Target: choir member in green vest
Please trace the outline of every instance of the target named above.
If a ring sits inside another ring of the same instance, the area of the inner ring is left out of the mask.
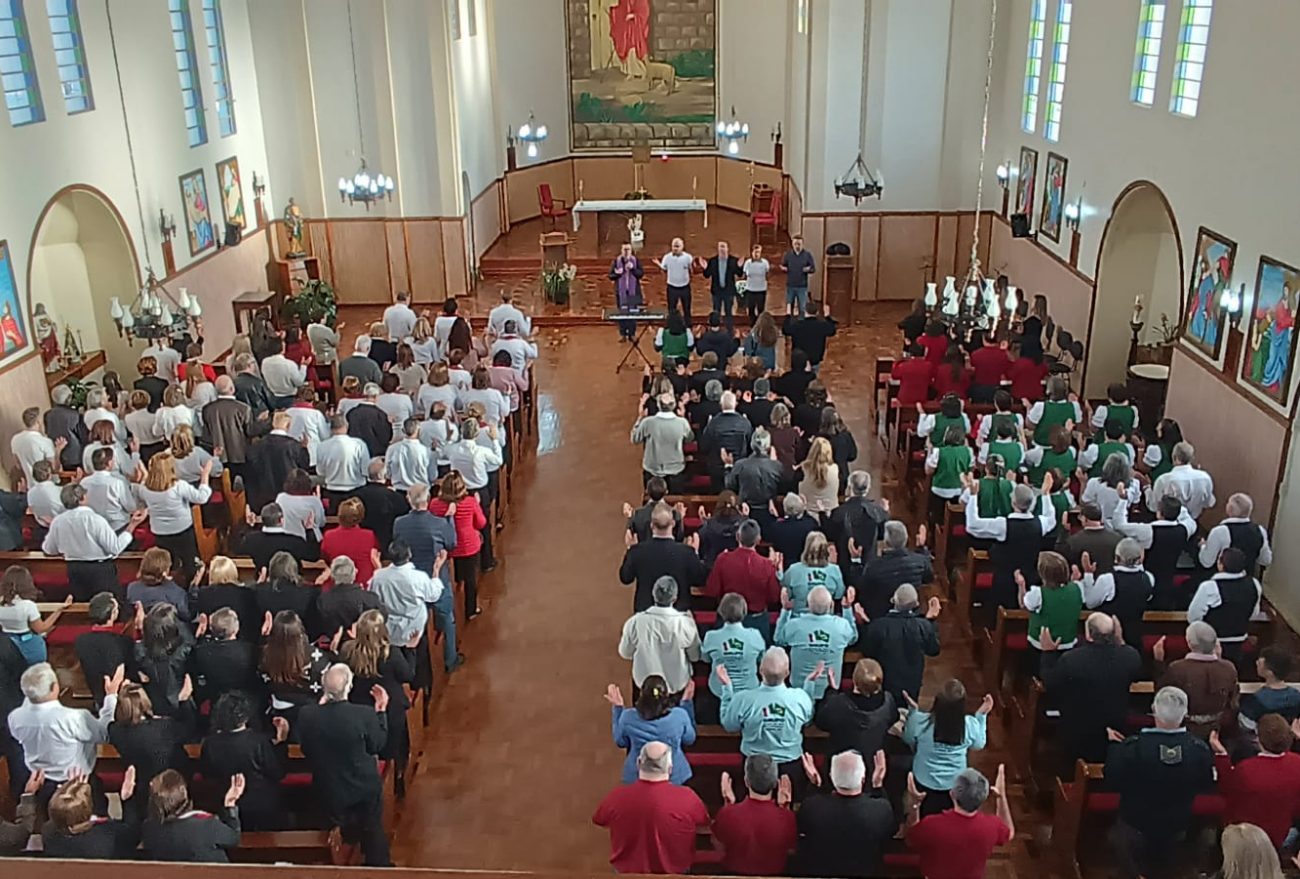
[[[1049,443],[1052,428],[1059,425],[1069,425],[1071,429],[1083,422],[1083,413],[1074,395],[1070,392],[1067,380],[1061,376],[1051,376],[1047,383],[1047,399],[1033,404],[1028,410],[1027,421],[1033,433],[1035,445],[1044,446]]]
[[[931,526],[942,523],[943,511],[946,502],[963,494],[964,476],[974,468],[974,457],[971,449],[966,443],[966,433],[961,424],[949,422],[942,436],[942,444],[931,447],[925,462],[926,473],[931,476],[930,503],[929,511]]]
[[[1076,451],[1072,444],[1072,434],[1069,428],[1064,425],[1056,425],[1051,431],[1047,446],[1037,445],[1027,450],[1024,457],[1024,464],[1028,466],[1031,485],[1040,483],[1044,474],[1051,470],[1059,470],[1068,479],[1074,474],[1078,467]]]
[[[660,328],[656,334],[654,344],[655,350],[661,352],[665,358],[672,358],[676,360],[683,358],[689,359],[690,351],[694,348],[695,341],[691,329],[685,325],[685,321],[680,312],[674,310],[669,313],[665,326]]]
[[[1067,513],[1076,507],[1076,501],[1069,487],[1069,480],[1059,471],[1053,470],[1052,474],[1053,478],[1049,499],[1056,513],[1058,528],[1067,527],[1066,519]]]
[[[1015,575],[1021,606],[1030,612],[1028,628],[1028,642],[1042,653],[1043,676],[1064,650],[1074,647],[1077,640],[1080,615],[1083,609],[1083,595],[1081,586],[1072,580],[1070,567],[1065,557],[1058,553],[1049,551],[1039,553],[1037,568],[1040,585],[1027,587],[1023,572],[1017,570]],[[1042,644],[1047,639],[1047,648]]]
[[[1127,434],[1120,419],[1113,419],[1105,423],[1103,439],[1094,442],[1080,453],[1078,459],[1079,467],[1087,472],[1090,477],[1100,476],[1103,464],[1113,454],[1122,454],[1132,464],[1136,457],[1134,448],[1126,439]]]
[[[977,436],[978,442],[984,443],[997,436],[996,428],[1000,424],[1008,424],[1012,426],[1015,434],[1022,444],[1027,444],[1024,429],[1024,420],[1021,415],[1013,411],[1013,397],[1009,392],[1000,388],[994,395],[994,413],[983,415],[980,421]]]
[[[1015,483],[1006,477],[1007,471],[1006,466],[1000,455],[995,454],[990,456],[984,466],[984,475],[979,479],[977,495],[977,509],[981,518],[1006,517],[1012,510],[1010,497]]]
[[[1026,449],[1019,437],[1019,432],[1014,424],[1005,421],[998,424],[991,439],[981,444],[978,459],[979,464],[984,464],[994,455],[1001,456],[1008,474],[1015,474],[1022,469]]]
[[[970,420],[964,413],[962,400],[954,394],[947,394],[940,400],[938,413],[926,413],[922,404],[916,404],[919,417],[916,432],[918,436],[928,438],[931,446],[947,444],[943,441],[948,427],[956,425],[961,431],[963,438],[970,432]],[[935,436],[940,439],[937,444],[934,440]]]
[[[1101,442],[1104,436],[1104,429],[1108,422],[1114,420],[1120,423],[1125,437],[1131,437],[1139,425],[1138,410],[1130,403],[1128,386],[1123,383],[1111,383],[1107,390],[1107,403],[1100,405],[1092,412],[1091,423],[1096,441]]]

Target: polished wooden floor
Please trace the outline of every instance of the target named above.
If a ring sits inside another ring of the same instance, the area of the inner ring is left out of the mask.
[[[616,572],[623,552],[621,502],[639,499],[639,451],[626,440],[637,410],[639,375],[634,371],[615,374],[613,367],[624,351],[611,328],[577,327],[544,330],[538,373],[542,391],[539,442],[520,464],[518,489],[500,552],[502,563],[481,588],[487,611],[461,635],[468,662],[440,696],[432,714],[433,729],[398,824],[394,853],[402,865],[505,870],[606,870],[608,855],[606,835],[589,823],[594,806],[618,780],[623,754],[611,743],[608,708],[601,694],[608,683],[627,681],[630,667],[615,652],[620,629],[631,608],[631,592],[618,584]],[[875,354],[893,348],[900,305],[872,307],[863,324],[847,329],[833,341],[823,375],[859,442],[860,464],[881,477],[883,450],[872,434],[866,405]],[[977,693],[981,684],[967,644],[950,620],[943,623],[944,654],[927,669],[926,694],[942,679],[957,674]],[[991,724],[991,747],[973,757],[973,764],[992,775],[1001,757],[1003,730]],[[886,479],[884,492],[907,519],[917,504]],[[1035,868],[1018,843],[1019,858],[990,868],[991,876]]]

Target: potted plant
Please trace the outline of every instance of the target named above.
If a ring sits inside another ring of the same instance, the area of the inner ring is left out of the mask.
[[[1181,334],[1182,329],[1179,325],[1171,323],[1169,316],[1165,313],[1161,313],[1158,327],[1153,328],[1156,332],[1157,337],[1154,342],[1140,346],[1136,353],[1136,362],[1143,363],[1151,363],[1169,366],[1172,361],[1173,351]]]
[[[299,327],[305,327],[311,323],[321,322],[332,327],[336,322],[337,305],[335,293],[331,285],[322,280],[311,280],[303,284],[294,296],[286,298],[281,309],[280,319],[282,326],[288,326],[296,321]]]
[[[552,263],[545,266],[542,272],[541,281],[543,290],[546,300],[558,305],[566,305],[570,302],[571,284],[577,274],[577,266],[570,264],[558,264]]]

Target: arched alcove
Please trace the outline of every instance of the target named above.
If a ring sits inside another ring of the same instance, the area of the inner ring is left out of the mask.
[[[74,185],[59,191],[46,205],[35,227],[28,264],[28,288],[33,309],[43,303],[58,326],[60,346],[64,343],[64,329],[71,329],[85,351],[104,349],[107,368],[119,371],[124,377],[134,376],[136,354],[125,338],[121,338],[109,313],[112,297],[118,297],[124,307],[134,300],[141,282],[134,246],[120,213],[104,193],[84,185]]]
[[[1171,326],[1178,327],[1183,311],[1183,252],[1176,219],[1164,193],[1150,181],[1135,181],[1123,190],[1115,201],[1103,234],[1095,276],[1096,280],[1084,389],[1087,398],[1104,397],[1107,384],[1125,381],[1131,336],[1130,323],[1136,302],[1141,304],[1144,328],[1138,340],[1144,344],[1159,341],[1161,314],[1166,315]]]

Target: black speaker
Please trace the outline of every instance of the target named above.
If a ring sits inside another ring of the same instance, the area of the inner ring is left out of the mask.
[[[225,246],[229,247],[237,245],[242,241],[242,228],[236,224],[226,223],[225,228]]]
[[[1013,238],[1023,238],[1031,236],[1030,223],[1029,216],[1024,213],[1015,213],[1010,216],[1010,225]]]

